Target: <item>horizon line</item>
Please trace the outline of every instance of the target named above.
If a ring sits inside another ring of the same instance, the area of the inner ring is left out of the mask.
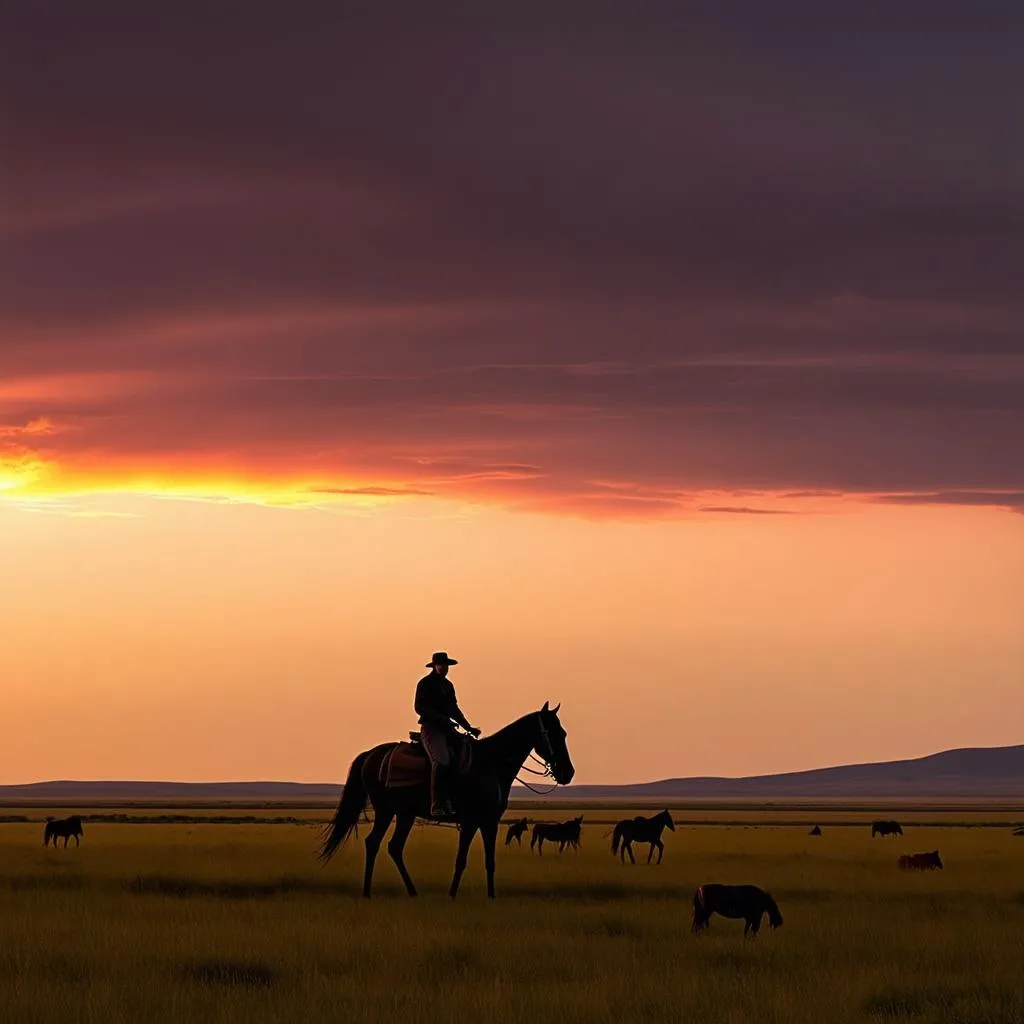
[[[983,746],[977,745],[946,748],[923,755],[875,761],[849,762],[788,771],[734,776],[716,775],[697,775],[665,777],[642,782],[600,783],[580,783],[575,788],[625,788],[658,785],[664,783],[683,781],[740,781],[802,774],[836,769],[886,765],[919,761],[945,754],[981,750],[1006,750],[1024,747],[1024,743]],[[80,778],[74,779],[62,778],[16,783],[0,782],[0,789],[34,787],[66,783],[71,784],[116,785],[120,784],[145,785],[234,786],[282,785],[326,788],[343,786],[345,782],[307,782],[284,779],[233,779],[207,780],[104,778],[94,779]]]

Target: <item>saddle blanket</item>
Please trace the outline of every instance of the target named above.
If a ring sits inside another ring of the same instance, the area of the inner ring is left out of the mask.
[[[380,772],[380,781],[387,788],[404,788],[430,785],[430,763],[422,744],[418,742],[399,742],[382,760]],[[461,737],[454,737],[454,762],[457,774],[462,775],[466,774],[472,762],[472,744]]]

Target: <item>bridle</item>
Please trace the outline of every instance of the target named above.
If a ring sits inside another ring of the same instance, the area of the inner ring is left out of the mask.
[[[537,712],[538,729],[544,748],[540,752],[542,757],[537,757],[531,749],[529,757],[540,765],[543,770],[536,770],[529,767],[524,763],[520,770],[542,778],[554,778],[553,765],[555,758],[553,747],[548,731],[543,719],[543,712]],[[554,791],[560,784],[556,781],[548,790],[542,790],[523,779],[517,773],[516,781],[537,795],[547,795]]]

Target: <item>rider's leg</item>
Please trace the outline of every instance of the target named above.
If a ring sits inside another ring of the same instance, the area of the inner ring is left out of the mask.
[[[451,762],[451,753],[446,732],[425,726],[421,730],[421,739],[431,762],[431,816],[445,816],[451,813],[448,797],[448,780]]]

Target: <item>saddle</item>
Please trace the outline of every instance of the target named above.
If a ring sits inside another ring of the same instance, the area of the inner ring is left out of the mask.
[[[379,775],[381,783],[388,789],[430,786],[430,761],[422,744],[419,732],[409,732],[410,741],[398,743],[383,759]],[[451,739],[453,758],[452,768],[457,776],[466,775],[472,763],[472,743],[468,738],[454,733]]]

